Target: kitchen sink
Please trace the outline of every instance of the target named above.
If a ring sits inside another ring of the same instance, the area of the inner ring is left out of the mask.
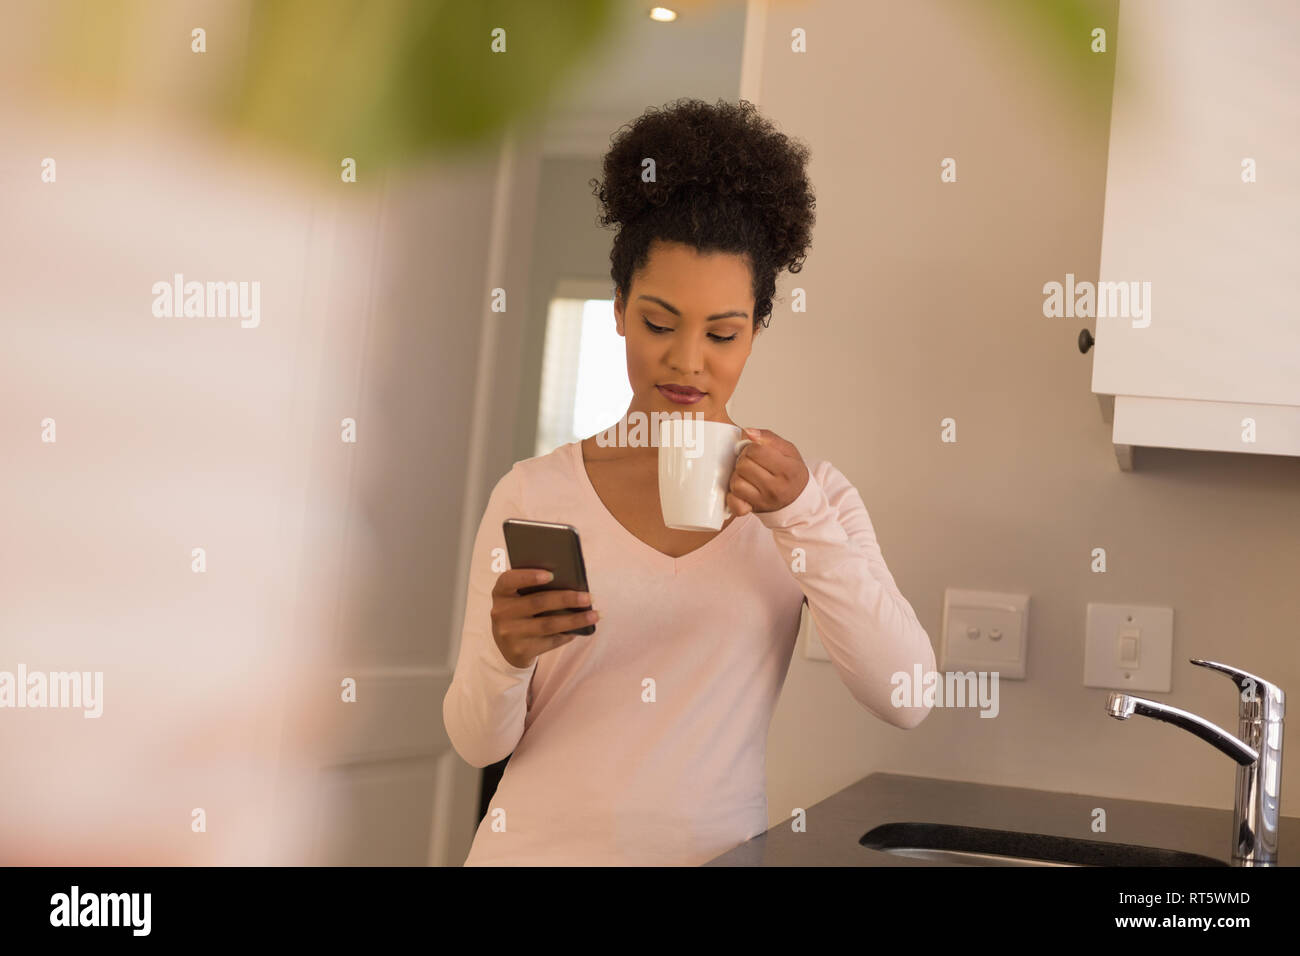
[[[861,837],[858,843],[874,850],[948,865],[981,866],[1229,866],[1226,862],[1197,854],[1144,846],[1120,844],[1050,835],[954,825],[913,822],[898,822],[877,826]]]

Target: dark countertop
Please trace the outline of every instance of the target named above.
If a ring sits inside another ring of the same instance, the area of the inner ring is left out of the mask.
[[[1176,805],[876,772],[806,810],[807,832],[794,832],[789,819],[703,865],[710,866],[932,866],[941,864],[870,849],[857,842],[870,829],[889,822],[944,823],[1180,850],[1230,862],[1233,810]],[[1279,866],[1300,866],[1300,818],[1283,817],[1279,825]],[[1094,833],[1091,828],[1094,807],[1106,811],[1106,833]],[[1223,784],[1228,789],[1233,781],[1228,773]]]

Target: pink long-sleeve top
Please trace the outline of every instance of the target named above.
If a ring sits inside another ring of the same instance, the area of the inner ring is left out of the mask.
[[[930,708],[893,706],[891,675],[935,668],[931,641],[887,569],[860,494],[831,463],[805,458],[811,477],[796,499],[780,511],[739,516],[702,547],[678,558],[656,551],[624,528],[602,503],[587,475],[580,442],[517,463],[495,485],[476,535],[457,667],[442,706],[446,730],[457,753],[477,768],[511,757],[464,865],[698,865],[768,829],[764,753],[769,723],[790,663],[805,599],[836,672],[855,699],[877,717],[905,730],[922,721]],[[594,633],[539,655],[527,668],[514,667],[502,656],[491,632],[491,594],[506,554],[501,523],[508,517],[571,524],[580,536],[593,606],[602,613]]]

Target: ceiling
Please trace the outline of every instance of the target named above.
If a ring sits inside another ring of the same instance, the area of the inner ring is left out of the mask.
[[[544,157],[600,157],[608,150],[610,137],[620,126],[637,118],[648,106],[657,106],[688,95],[711,101],[721,98],[733,101],[738,98],[746,11],[745,0],[719,0],[713,3],[679,3],[663,0],[663,4],[679,12],[676,20],[665,24],[651,20],[647,12],[654,4],[631,0],[616,0],[617,21],[601,47],[597,48],[559,91],[543,122],[542,147]]]

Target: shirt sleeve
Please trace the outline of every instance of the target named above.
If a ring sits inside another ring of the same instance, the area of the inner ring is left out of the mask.
[[[504,759],[514,750],[524,731],[529,688],[537,660],[524,668],[515,667],[503,657],[491,631],[492,591],[501,572],[509,568],[502,525],[507,518],[524,516],[517,466],[499,480],[491,494],[477,532],[471,557],[465,612],[457,664],[443,703],[444,726],[454,749],[472,766],[484,767]]]
[[[855,699],[880,719],[906,730],[918,725],[931,709],[927,706],[895,706],[891,701],[895,686],[890,678],[902,671],[911,680],[919,663],[922,675],[936,669],[932,642],[886,567],[868,514],[856,488],[829,462],[821,461],[810,467],[809,480],[795,501],[780,510],[756,515],[772,532],[775,543],[805,595],[819,635],[837,671]],[[803,551],[803,570],[795,570],[796,548]]]

